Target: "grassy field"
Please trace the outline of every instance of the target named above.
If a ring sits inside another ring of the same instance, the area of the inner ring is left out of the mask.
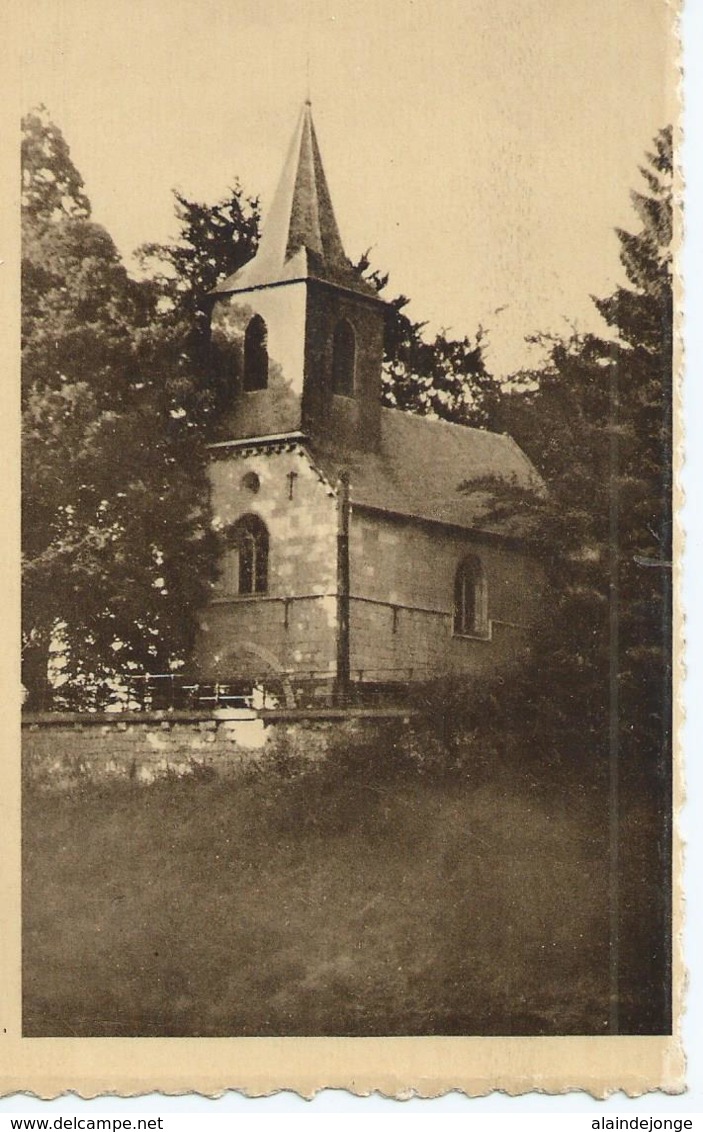
[[[58,795],[28,793],[24,802],[24,1033],[30,1035],[295,1035],[607,1033],[607,885],[606,822],[597,793],[569,780],[545,791],[529,774],[505,771],[488,781],[407,772],[371,775],[363,762],[355,767],[269,767],[228,780],[198,778]]]

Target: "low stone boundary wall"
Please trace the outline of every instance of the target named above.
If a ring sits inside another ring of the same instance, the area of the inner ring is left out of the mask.
[[[323,758],[333,744],[360,737],[368,729],[377,728],[381,720],[392,719],[400,726],[410,713],[394,709],[329,709],[315,712],[277,711],[266,712],[238,711],[147,713],[52,713],[22,716],[23,771],[26,784],[38,789],[70,790],[83,784],[127,780],[149,783],[171,775],[180,776],[195,773],[233,774],[247,764],[269,757],[303,757],[313,759]]]

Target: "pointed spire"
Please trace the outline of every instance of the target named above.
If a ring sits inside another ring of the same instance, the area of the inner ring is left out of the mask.
[[[344,251],[323,166],[312,118],[311,102],[307,97],[302,111],[274,198],[264,224],[259,247],[255,257],[216,288],[216,292],[232,292],[296,278],[316,277],[367,293],[375,293],[354,270]]]
[[[319,255],[331,265],[346,260],[327,184],[312,119],[311,104],[307,100],[302,113],[302,127],[297,162],[297,169],[290,209],[290,216],[286,254],[289,258],[301,247],[305,247]]]

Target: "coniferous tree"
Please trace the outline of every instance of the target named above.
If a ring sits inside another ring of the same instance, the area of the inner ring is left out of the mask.
[[[84,190],[84,182],[71,160],[69,148],[60,130],[51,121],[45,106],[40,105],[23,117],[21,149],[22,183],[21,198],[22,220],[34,224],[65,218],[89,220],[91,213],[90,204]]]
[[[633,192],[632,200],[642,225],[637,233],[618,231],[628,286],[619,287],[611,297],[597,301],[599,311],[617,336],[611,352],[613,423],[617,441],[614,497],[611,501],[611,520],[617,531],[617,584],[619,596],[619,637],[620,643],[619,708],[628,730],[623,739],[626,749],[666,774],[671,727],[670,689],[672,524],[673,282],[672,278],[673,180],[672,133],[669,128],[659,134],[642,170],[649,192]]]
[[[228,401],[229,387],[211,350],[210,329],[211,292],[216,285],[235,272],[255,254],[259,239],[260,218],[258,200],[247,195],[236,181],[227,194],[212,205],[187,199],[181,192],[174,191],[178,237],[173,243],[144,243],[137,254],[156,294],[161,332],[180,345],[183,356],[187,360],[191,383],[191,411],[204,427]]]
[[[549,494],[537,502],[504,492],[496,510],[520,506],[535,513],[537,538],[550,584],[550,610],[535,646],[532,669],[525,673],[522,708],[532,717],[533,743],[557,746],[587,774],[600,763],[608,786],[602,812],[609,825],[611,946],[617,956],[617,1023],[622,1032],[667,1033],[671,1023],[671,620],[673,328],[672,273],[673,177],[672,134],[661,130],[643,172],[648,192],[632,194],[640,225],[636,232],[617,231],[627,283],[596,305],[611,329],[611,338],[588,335],[551,343],[550,363],[540,371],[524,374],[500,406],[503,426],[518,440],[545,478]]]
[[[483,353],[485,334],[480,326],[474,338],[452,338],[444,331],[439,331],[429,342],[424,335],[426,324],[411,319],[404,311],[410,301],[404,294],[387,300],[385,325],[382,399],[386,406],[470,426],[491,428],[495,419],[500,395],[500,386],[488,371]],[[361,257],[357,267],[381,294],[388,287],[389,275],[371,269],[368,252]]]
[[[547,483],[549,496],[540,502],[542,539],[557,608],[544,641],[544,663],[550,665],[551,705],[562,709],[565,720],[576,719],[584,700],[601,707],[588,715],[591,726],[602,735],[612,707],[618,711],[622,744],[650,774],[666,769],[670,724],[672,401],[672,131],[662,130],[643,170],[649,192],[631,194],[641,225],[636,234],[618,230],[627,282],[607,298],[594,301],[613,332],[611,339],[590,334],[550,342],[550,363],[540,371],[521,374],[499,407],[499,420],[531,458]],[[616,693],[612,706],[607,688]]]
[[[255,254],[259,239],[260,217],[258,200],[246,195],[238,181],[223,198],[211,205],[189,200],[180,192],[174,190],[175,210],[179,231],[177,241],[169,243],[147,243],[140,248],[139,255],[143,265],[158,283],[161,295],[169,300],[171,305],[190,313],[194,318],[206,306],[209,294],[216,284],[235,272]]]
[[[174,322],[180,321],[180,332],[194,369],[210,395],[210,409],[217,407],[224,392],[217,389],[217,374],[209,352],[209,295],[216,284],[237,270],[255,254],[258,245],[260,218],[258,199],[246,195],[237,181],[227,195],[212,205],[188,200],[182,193],[174,192],[179,230],[178,241],[168,244],[146,244],[139,250],[141,259]],[[464,424],[490,427],[499,397],[499,387],[487,370],[483,355],[484,335],[480,328],[473,340],[467,336],[455,339],[440,331],[428,342],[423,335],[425,324],[411,320],[404,311],[409,300],[403,295],[387,300],[384,346],[383,403],[387,406]],[[388,286],[388,276],[371,269],[367,252],[355,267],[381,292]]]

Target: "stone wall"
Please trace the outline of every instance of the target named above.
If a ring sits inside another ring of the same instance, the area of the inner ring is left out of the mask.
[[[358,453],[375,449],[379,443],[382,384],[384,317],[382,305],[336,289],[310,283],[306,322],[306,371],[303,404],[303,429],[312,439],[315,446],[336,454],[345,449]],[[340,318],[346,320],[353,328],[356,340],[356,355],[353,397],[334,395],[332,388],[332,359],[334,330]]]
[[[507,670],[522,663],[537,619],[543,615],[544,579],[538,563],[526,551],[472,533],[353,510],[350,537],[351,613],[351,668],[354,679],[361,670],[365,679],[374,679],[372,671],[397,670],[399,679],[421,679],[453,671],[484,673]],[[457,566],[468,553],[480,558],[487,578],[489,637],[485,639],[455,636],[453,629],[454,584]]]
[[[246,294],[228,296],[218,299],[214,305],[211,320],[213,350],[223,389],[230,394],[231,409],[223,415],[219,432],[221,439],[243,438],[295,431],[301,427],[301,405],[303,388],[306,294],[305,283],[299,283],[275,288],[265,288]],[[247,393],[242,389],[244,333],[254,313],[263,317],[267,327],[269,366],[268,388]]]
[[[382,683],[423,680],[451,672],[491,673],[522,665],[537,619],[543,615],[544,577],[536,559],[520,547],[475,533],[352,508],[350,531],[350,667],[353,680]],[[212,603],[202,615],[195,666],[202,680],[230,681],[238,676],[274,680],[274,689],[288,707],[294,700],[276,685],[276,673],[294,673],[302,679],[332,682],[336,670],[337,518],[335,493],[297,444],[258,450],[223,450],[223,457],[214,461],[210,469],[215,526],[225,528],[243,513],[254,512],[266,523],[270,536],[268,593],[242,597],[215,589]],[[489,634],[485,637],[455,636],[453,623],[454,585],[458,564],[468,555],[479,557],[487,580]],[[259,488],[253,495],[246,485],[246,474],[255,472]]]
[[[247,717],[228,712],[226,717],[203,713],[176,712],[168,715],[155,713],[132,715],[30,715],[23,717],[22,746],[24,782],[38,789],[67,790],[90,784],[127,782],[148,783],[170,776],[209,773],[226,776],[268,758],[323,758],[332,745],[351,740],[378,725],[380,716],[359,715],[336,718],[278,719],[264,720],[249,712]],[[399,726],[408,717],[396,716]]]
[[[333,678],[336,666],[336,594],[337,532],[336,497],[297,445],[275,450],[271,448],[241,452],[225,449],[223,458],[212,460],[210,475],[215,528],[224,530],[244,513],[254,513],[264,521],[269,533],[268,587],[265,595],[241,596],[224,592],[222,581],[213,591],[213,601],[202,615],[194,667],[202,680],[230,680],[237,674],[258,676],[288,671],[326,673]],[[257,476],[258,489],[253,493],[246,485],[252,472]]]

